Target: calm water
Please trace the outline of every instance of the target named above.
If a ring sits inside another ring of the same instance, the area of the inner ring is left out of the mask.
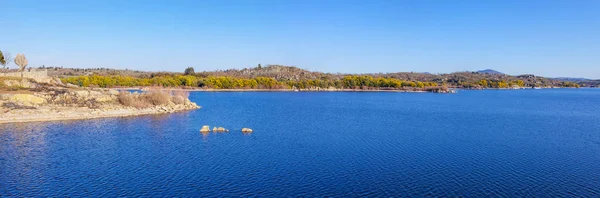
[[[600,89],[558,90],[462,91],[457,94],[399,93],[192,93],[191,99],[204,107],[196,111],[166,115],[46,123],[10,124],[0,126],[0,196],[187,196],[326,196],[462,196],[471,197],[542,196],[546,197],[567,196],[600,197]],[[233,132],[202,135],[199,131],[202,125],[224,126]],[[255,129],[252,135],[243,135],[239,130],[244,127]]]

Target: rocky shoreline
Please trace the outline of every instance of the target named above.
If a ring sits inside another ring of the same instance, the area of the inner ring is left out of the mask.
[[[170,113],[197,109],[201,107],[190,101],[187,97],[176,95],[171,92],[138,93],[120,92],[113,89],[87,88],[81,88],[63,85],[57,85],[39,84],[33,81],[28,81],[24,83],[19,82],[19,88],[12,87],[0,92],[0,124],[5,123],[69,120],[133,116]],[[4,80],[4,84],[15,84],[15,82]],[[129,99],[130,103],[124,103],[123,99]]]
[[[200,108],[198,107],[188,107],[181,105],[174,106],[159,106],[150,108],[140,109],[129,107],[117,107],[113,109],[94,109],[86,107],[72,107],[50,106],[45,106],[35,109],[16,109],[1,113],[2,117],[0,117],[0,124],[9,123],[34,122],[49,121],[74,120],[91,119],[117,117],[124,117],[146,115],[171,113],[190,110]]]

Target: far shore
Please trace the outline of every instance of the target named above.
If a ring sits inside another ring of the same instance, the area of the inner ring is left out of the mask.
[[[146,90],[144,89],[153,90],[180,91],[199,92],[390,92],[413,93],[426,93],[429,91],[417,90],[379,90],[373,89],[375,90],[363,89],[309,89],[305,90],[291,89],[200,89],[178,88],[173,88],[151,87],[123,87],[119,88],[111,88],[118,90]]]
[[[115,88],[111,88],[109,89],[122,90],[154,90],[177,91],[200,92],[387,92],[410,93],[433,93],[433,92],[421,90],[405,90],[383,89],[214,89],[192,88],[180,88],[158,87],[119,87]],[[508,88],[483,88],[477,89],[459,88],[451,87],[447,89],[453,93],[457,90],[508,90],[531,89],[575,89],[577,88],[563,87],[535,87],[537,88],[530,87]],[[594,87],[585,87],[588,88],[596,88]]]

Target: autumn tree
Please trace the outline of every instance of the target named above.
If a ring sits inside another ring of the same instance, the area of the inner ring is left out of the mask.
[[[484,79],[480,81],[479,82],[478,84],[485,88],[488,87],[488,83],[487,80]]]

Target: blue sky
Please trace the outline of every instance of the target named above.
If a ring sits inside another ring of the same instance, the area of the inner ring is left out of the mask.
[[[351,73],[409,71],[439,73],[479,70],[489,68],[512,74],[532,74],[554,77],[562,76],[600,78],[600,1],[595,0],[467,1],[433,0],[409,1],[400,0],[380,1],[312,1],[257,0],[251,1],[169,1],[135,0],[60,1],[3,0],[0,15],[0,49],[15,54],[21,52],[26,54],[31,66],[97,67],[126,68],[153,71],[183,71],[188,65],[203,70],[254,67],[257,63],[290,65],[317,71]]]

